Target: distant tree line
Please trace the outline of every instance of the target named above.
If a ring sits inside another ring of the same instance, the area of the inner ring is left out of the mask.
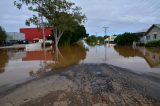
[[[94,46],[95,45],[100,44],[104,44],[104,40],[110,36],[98,36],[93,35],[89,36],[86,40],[87,44]]]
[[[114,41],[116,44],[123,45],[132,45],[135,40],[135,42],[139,41],[139,38],[137,34],[133,33],[125,32],[125,33],[117,35],[117,36]]]

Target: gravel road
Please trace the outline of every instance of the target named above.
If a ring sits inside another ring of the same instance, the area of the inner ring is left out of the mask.
[[[106,64],[83,64],[71,66],[67,68],[59,70],[54,70],[48,73],[42,77],[21,85],[0,96],[0,106],[160,106],[160,75],[154,75],[153,73],[139,74],[133,72],[129,70],[121,68]]]

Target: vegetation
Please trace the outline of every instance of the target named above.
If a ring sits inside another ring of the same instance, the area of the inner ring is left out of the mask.
[[[87,35],[86,30],[84,26],[82,25],[77,25],[74,29],[76,30],[72,31],[65,31],[63,35],[60,40],[59,44],[62,45],[69,45],[74,43],[80,40],[81,39],[88,37],[88,33]]]
[[[7,36],[5,31],[3,30],[1,26],[0,27],[0,42],[5,41]]]
[[[123,45],[132,45],[135,40],[136,42],[139,41],[139,37],[135,34],[134,33],[130,33],[126,32],[126,33],[118,35],[114,41],[116,44]]]
[[[90,46],[94,46],[98,44],[103,44],[105,39],[109,36],[103,36],[105,37],[92,35],[90,36],[86,39],[87,44],[92,45]]]
[[[67,0],[18,0],[14,2],[14,3],[17,8],[21,9],[22,6],[25,5],[27,6],[29,10],[35,12],[39,14],[37,15],[33,15],[33,17],[32,17],[27,20],[26,21],[26,25],[30,25],[31,23],[36,25],[40,27],[44,26],[40,23],[39,16],[41,16],[41,20],[43,20],[42,16],[43,17],[45,18],[44,23],[46,27],[51,27],[54,33],[54,36],[53,34],[55,41],[55,47],[57,47],[60,40],[65,31],[74,31],[76,26],[79,25],[84,22],[86,18],[84,14],[82,14],[81,9],[81,8],[75,5],[76,4]]]
[[[144,45],[147,47],[160,47],[160,40],[156,41],[153,41],[149,42],[146,44]]]

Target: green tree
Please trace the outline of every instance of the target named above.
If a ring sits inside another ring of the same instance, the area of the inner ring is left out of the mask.
[[[104,40],[110,36],[106,36],[105,34],[104,39]]]
[[[139,37],[135,34],[133,33],[129,33],[127,32],[123,34],[117,36],[114,41],[116,44],[123,45],[129,45],[133,44],[134,41],[139,41]]]
[[[3,30],[1,26],[0,27],[0,42],[5,41],[7,36],[5,31]]]
[[[97,43],[97,37],[94,35],[89,36],[86,40],[87,44],[92,45],[98,44]]]
[[[88,33],[87,35],[86,30],[84,26],[82,25],[78,25],[77,23],[77,25],[74,29],[74,31],[65,31],[62,37],[61,38],[60,42],[58,43],[61,45],[65,45],[63,44],[67,45],[72,44],[80,40],[81,39],[86,38],[84,37],[88,37]]]
[[[73,31],[75,26],[78,24],[79,25],[84,22],[86,18],[84,14],[82,14],[81,9],[81,8],[75,5],[76,4],[67,0],[18,0],[18,3],[16,0],[14,3],[17,8],[21,9],[22,5],[26,5],[30,11],[32,11],[38,13],[39,16],[35,15],[27,20],[26,19],[26,24],[29,25],[32,23],[38,26],[43,26],[40,24],[39,17],[40,16],[45,18],[44,22],[45,24],[45,26],[53,28],[55,42],[55,46],[57,47],[60,40],[60,39],[65,31]],[[43,20],[42,17],[41,20]]]
[[[104,42],[104,37],[100,36],[97,37],[97,42],[101,44],[105,43]]]

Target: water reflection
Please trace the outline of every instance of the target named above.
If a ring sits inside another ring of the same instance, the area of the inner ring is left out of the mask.
[[[160,68],[160,49],[156,48],[151,48],[139,47],[133,48],[129,46],[119,46],[115,45],[114,48],[119,54],[120,55],[126,57],[136,57],[136,56],[144,58],[148,64],[151,68]]]
[[[124,46],[110,45],[106,44],[108,45],[101,45],[93,46],[85,45],[86,47],[83,45],[64,46],[59,47],[56,51],[52,49],[35,51],[29,51],[27,52],[23,50],[1,50],[0,53],[0,87],[7,84],[13,84],[19,82],[17,81],[22,81],[28,78],[41,76],[42,75],[49,71],[53,70],[53,71],[58,68],[64,68],[75,64],[88,63],[106,63],[121,67],[126,68],[140,72],[153,72],[160,73],[160,49],[154,48],[147,48],[141,47],[133,48],[129,46]]]
[[[115,45],[114,47],[115,51],[119,53],[119,55],[124,56],[126,58],[133,57],[137,56],[142,57],[141,52],[140,54],[139,50],[135,49],[130,46],[121,46]]]
[[[75,45],[71,46],[62,46],[56,49],[56,51],[50,50],[34,51],[30,51],[26,52],[26,56],[21,60],[24,61],[38,61],[36,60],[40,61],[40,67],[37,71],[33,71],[33,70],[29,72],[30,74],[30,76],[35,76],[33,77],[38,76],[44,74],[45,72],[59,68],[63,68],[74,64],[79,64],[82,59],[83,61],[86,57],[86,53],[87,49],[82,45]]]
[[[5,50],[1,50],[0,53],[0,73],[3,73],[5,71],[5,67],[9,60],[9,57],[6,51]]]
[[[149,65],[150,67],[155,68],[160,68],[160,50],[155,48],[149,48],[139,47],[137,48],[139,51],[143,56]]]
[[[61,68],[75,64],[79,64],[80,62],[81,61],[85,59],[86,57],[86,51],[88,50],[81,45],[74,45],[72,46],[67,46],[59,47],[59,51],[60,51],[62,57],[57,61],[55,62],[57,63],[50,65],[53,66],[55,68]]]

